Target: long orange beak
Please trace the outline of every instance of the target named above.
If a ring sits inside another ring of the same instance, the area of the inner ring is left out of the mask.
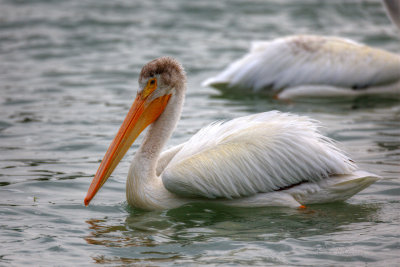
[[[147,103],[147,95],[138,94],[127,115],[116,136],[110,145],[95,175],[84,200],[86,207],[102,186],[107,180],[120,161],[126,153],[135,140],[144,129],[158,118],[165,108],[171,96],[172,95],[166,95],[155,99],[149,103]]]

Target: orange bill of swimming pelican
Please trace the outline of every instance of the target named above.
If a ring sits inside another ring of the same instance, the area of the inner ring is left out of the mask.
[[[247,207],[274,206],[298,207],[309,204],[343,201],[380,179],[378,176],[358,169],[354,162],[329,139],[321,134],[318,129],[318,123],[306,117],[275,111],[266,112],[237,118],[230,121],[214,123],[204,128],[183,144],[173,147],[162,153],[162,149],[172,134],[180,117],[186,89],[186,76],[182,66],[175,59],[168,57],[161,57],[150,62],[143,67],[139,79],[139,90],[135,100],[116,136],[107,151],[91,184],[84,202],[87,206],[99,190],[104,184],[134,141],[145,128],[149,128],[133,159],[128,175],[126,187],[127,201],[131,206],[149,210],[174,208],[190,202],[216,202],[227,205]]]

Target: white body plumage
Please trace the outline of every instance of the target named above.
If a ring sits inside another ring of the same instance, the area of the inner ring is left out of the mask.
[[[332,140],[320,134],[317,122],[306,117],[273,111],[242,117],[226,122],[212,124],[202,129],[189,140],[162,153],[157,164],[157,171],[151,180],[147,171],[153,168],[145,168],[146,164],[139,158],[147,158],[141,148],[132,163],[128,177],[127,188],[127,200],[132,205],[147,209],[159,209],[174,208],[186,203],[210,201],[237,206],[288,206],[293,207],[314,203],[321,203],[345,200],[379,179],[376,175],[358,170],[350,158],[337,148]],[[141,184],[137,181],[147,181]]]
[[[150,125],[145,137],[132,162],[127,179],[126,192],[128,203],[132,206],[150,210],[174,208],[189,202],[207,202],[211,201],[229,205],[253,207],[258,206],[287,206],[294,207],[311,203],[323,203],[347,199],[379,179],[376,175],[358,170],[352,160],[336,147],[332,140],[322,135],[318,130],[318,124],[307,117],[273,111],[242,117],[226,122],[215,123],[201,130],[185,143],[160,153],[171,135],[180,116],[186,89],[184,70],[177,61],[167,57],[163,57],[150,62],[143,68],[139,81],[142,87],[139,91],[137,97],[119,131],[110,146],[95,176],[85,199],[86,206],[107,179],[141,131]]]
[[[372,94],[387,94],[400,93],[400,55],[374,48],[345,39],[337,37],[302,35],[297,35],[261,42],[254,42],[250,51],[240,59],[232,63],[223,71],[216,76],[203,81],[203,86],[212,86],[225,91],[244,91],[248,93],[264,93],[273,95],[280,99],[287,99],[305,97],[354,96]]]

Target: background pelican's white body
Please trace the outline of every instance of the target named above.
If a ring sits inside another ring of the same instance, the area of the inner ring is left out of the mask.
[[[264,42],[254,42],[249,53],[231,64],[217,76],[210,78],[203,82],[203,86],[211,86],[228,91],[243,91],[257,93],[269,93],[281,99],[285,99],[301,97],[352,96],[368,94],[387,94],[400,93],[400,55],[363,45],[350,40],[337,37],[302,35],[286,37]]]

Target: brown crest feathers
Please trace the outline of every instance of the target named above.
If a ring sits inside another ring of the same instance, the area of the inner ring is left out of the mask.
[[[151,61],[144,66],[141,71],[139,79],[139,82],[146,80],[157,75],[161,77],[162,82],[169,85],[174,86],[178,85],[178,83],[185,83],[186,79],[185,71],[182,66],[178,61],[171,57],[161,57]]]

